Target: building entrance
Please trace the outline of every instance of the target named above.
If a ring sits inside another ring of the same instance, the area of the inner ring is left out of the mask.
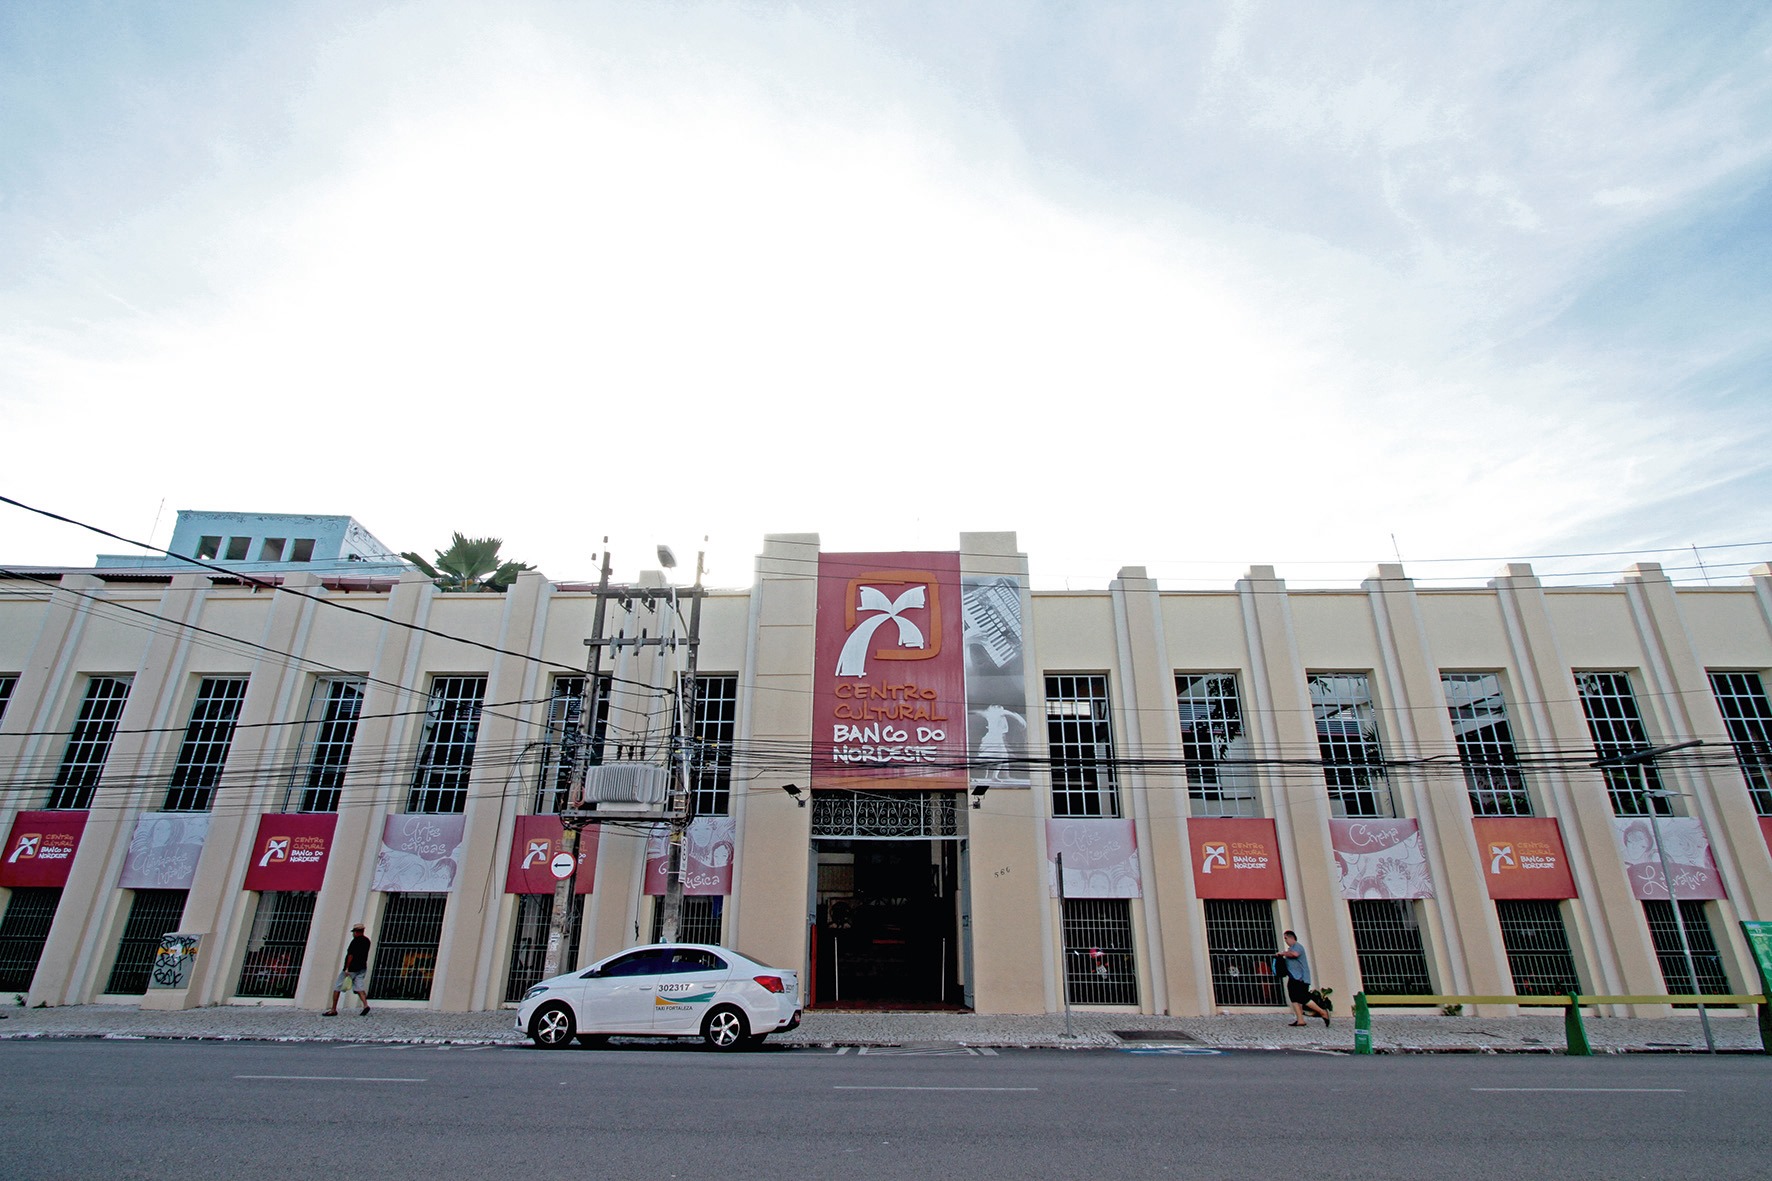
[[[963,1007],[959,918],[961,911],[959,842],[953,840],[823,839],[815,841],[817,886],[812,1004],[817,1007]]]

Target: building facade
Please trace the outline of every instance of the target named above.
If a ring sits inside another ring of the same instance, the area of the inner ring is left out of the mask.
[[[1031,592],[1014,534],[978,533],[939,553],[826,554],[813,534],[768,537],[751,587],[703,597],[692,694],[684,692],[688,604],[654,574],[606,601],[597,682],[585,675],[597,590],[525,572],[507,594],[443,594],[417,574],[353,579],[282,565],[274,589],[215,571],[27,571],[0,580],[0,832],[0,990],[35,1004],[325,1004],[354,921],[375,939],[370,995],[382,1003],[473,1011],[511,1003],[540,975],[562,825],[580,764],[693,757],[682,934],[801,971],[808,1003],[1048,1012],[1071,1005],[1187,1015],[1279,1004],[1268,960],[1287,927],[1304,938],[1318,979],[1345,995],[1744,992],[1758,984],[1737,920],[1772,916],[1772,566],[1738,586],[1676,588],[1655,565],[1633,566],[1612,587],[1548,588],[1520,564],[1481,587],[1425,590],[1388,564],[1355,590],[1294,590],[1261,565],[1225,591],[1171,592],[1129,567],[1104,591]],[[567,959],[581,965],[655,935],[664,885],[661,836],[647,819],[613,812],[584,831]],[[197,937],[172,973],[162,952],[172,931]],[[1693,942],[1696,984],[1679,951],[1675,905]]]

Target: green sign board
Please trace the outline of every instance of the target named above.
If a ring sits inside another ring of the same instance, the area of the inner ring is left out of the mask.
[[[1760,974],[1762,995],[1772,990],[1772,922],[1742,920],[1741,925],[1745,937],[1751,949]]]

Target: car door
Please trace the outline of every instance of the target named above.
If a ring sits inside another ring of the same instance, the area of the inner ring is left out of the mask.
[[[581,976],[582,990],[578,1004],[579,1031],[589,1033],[649,1033],[653,1026],[653,1011],[659,972],[664,962],[659,948],[645,948],[623,953]]]
[[[704,948],[690,947],[663,948],[666,953],[660,966],[655,1007],[654,1031],[661,1034],[695,1034],[732,973],[730,967],[723,958]]]

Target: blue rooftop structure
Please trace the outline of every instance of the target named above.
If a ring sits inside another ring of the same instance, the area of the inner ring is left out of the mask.
[[[248,573],[283,573],[295,570],[358,575],[398,574],[409,567],[399,556],[351,516],[182,510],[178,514],[168,552]],[[95,559],[96,568],[162,568],[185,565],[160,556],[100,554]]]

